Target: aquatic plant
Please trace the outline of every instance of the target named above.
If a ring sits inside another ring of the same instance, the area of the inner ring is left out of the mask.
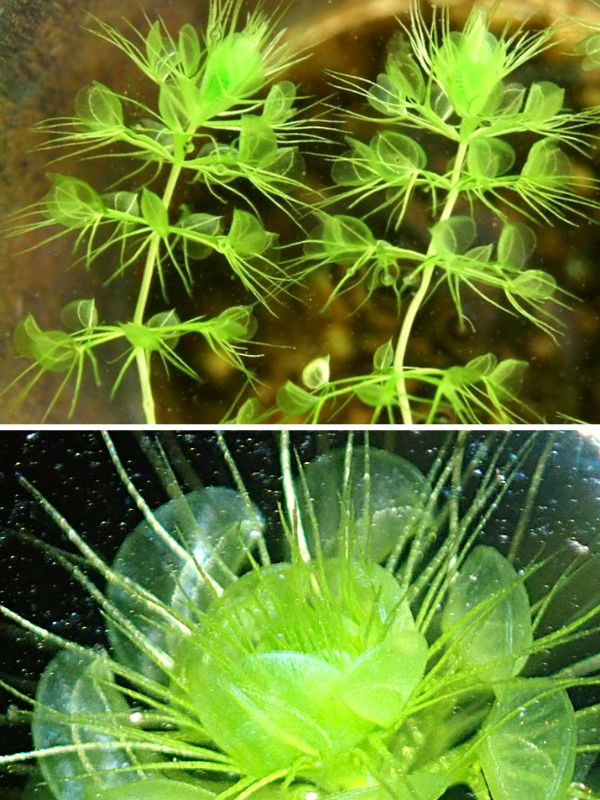
[[[4,767],[35,760],[40,771],[28,788],[32,799],[41,786],[51,800],[201,800],[258,797],[430,800],[468,795],[487,800],[595,798],[593,762],[600,747],[600,707],[592,698],[600,682],[598,651],[600,610],[596,521],[580,514],[597,511],[597,465],[577,434],[451,435],[431,448],[431,435],[407,432],[394,439],[409,452],[429,454],[425,473],[395,451],[377,447],[366,437],[333,435],[333,446],[307,460],[307,444],[329,442],[330,436],[302,435],[297,449],[281,434],[279,488],[264,510],[249,495],[236,459],[223,436],[217,438],[234,486],[197,486],[197,477],[179,451],[192,439],[204,459],[211,437],[141,436],[140,442],[163,485],[169,501],[150,509],[108,435],[105,439],[110,459],[143,520],[128,534],[110,565],[24,475],[19,483],[59,527],[71,549],[27,537],[78,581],[99,606],[107,628],[108,647],[87,648],[1,605],[2,614],[43,646],[59,650],[44,669],[34,699],[2,680],[15,702],[10,717],[32,723],[33,749],[0,757]],[[567,475],[579,514],[547,500],[563,493]],[[538,515],[545,509],[554,529],[545,532]],[[556,468],[558,454],[570,459],[565,471]],[[586,507],[586,472],[593,502]],[[495,541],[485,537],[495,526]]]
[[[16,349],[33,363],[16,379],[21,400],[47,372],[64,376],[47,410],[48,414],[70,382],[74,383],[71,413],[75,407],[85,371],[90,370],[99,382],[98,352],[116,343],[124,346],[119,358],[121,365],[111,390],[114,395],[129,368],[137,368],[145,422],[155,423],[155,404],[151,383],[152,365],[158,356],[164,364],[198,380],[195,370],[175,351],[182,336],[199,334],[219,357],[250,377],[242,356],[253,331],[252,305],[227,307],[215,317],[197,316],[183,321],[173,307],[148,316],[147,309],[152,285],[157,279],[166,302],[168,277],[176,274],[189,296],[212,278],[208,269],[203,276],[200,263],[216,253],[255,300],[267,305],[292,279],[277,262],[277,235],[266,230],[248,193],[248,185],[287,211],[295,202],[292,193],[303,171],[297,143],[312,138],[295,118],[296,85],[286,80],[274,82],[298,57],[261,11],[251,13],[238,31],[242,0],[214,0],[202,40],[193,26],[185,24],[174,39],[159,20],[144,35],[134,28],[131,39],[98,19],[95,33],[125,53],[147,80],[158,88],[155,108],[95,81],[76,95],[75,116],[48,121],[40,127],[51,136],[49,148],[65,148],[81,157],[124,158],[138,163],[134,171],[123,176],[109,192],[101,192],[80,178],[51,172],[52,189],[44,200],[18,213],[13,235],[51,229],[44,245],[65,234],[75,235],[75,248],[83,251],[77,262],[89,268],[103,255],[115,266],[109,281],[144,263],[132,319],[115,323],[104,322],[93,298],[73,300],[61,311],[63,330],[43,330],[30,313],[21,320],[15,332]],[[183,185],[204,187],[211,214],[179,200]]]
[[[51,173],[52,188],[46,199],[21,213],[15,234],[51,229],[47,242],[70,233],[88,268],[102,256],[116,264],[110,281],[143,264],[138,296],[131,320],[105,323],[94,298],[71,301],[62,311],[63,330],[43,330],[29,313],[15,332],[16,349],[32,362],[11,385],[20,401],[49,371],[63,376],[47,411],[72,382],[73,412],[86,370],[100,380],[99,350],[121,346],[113,395],[130,369],[137,369],[146,423],[156,419],[150,372],[156,359],[196,380],[199,376],[177,349],[182,337],[195,333],[247,379],[225,420],[247,422],[298,419],[317,423],[338,413],[347,402],[358,401],[370,408],[373,421],[520,421],[535,414],[517,398],[526,360],[487,353],[446,368],[406,363],[409,341],[422,306],[439,284],[447,284],[461,329],[476,325],[463,310],[465,290],[532,323],[554,338],[561,334],[560,312],[572,299],[548,272],[528,263],[537,243],[532,224],[577,223],[599,206],[589,191],[597,184],[572,168],[565,147],[585,158],[599,117],[598,107],[573,112],[565,106],[565,89],[551,81],[516,82],[520,69],[559,41],[559,23],[539,31],[507,26],[499,36],[492,33],[488,13],[475,4],[461,32],[452,30],[448,8],[434,6],[430,25],[418,1],[411,2],[409,20],[390,43],[385,69],[375,80],[340,75],[335,84],[363,105],[341,116],[334,106],[327,118],[295,115],[296,85],[279,77],[301,57],[260,10],[241,23],[243,0],[214,0],[202,39],[190,24],[173,37],[159,21],[130,38],[98,20],[96,33],[121,49],[158,89],[156,108],[95,82],[77,95],[74,116],[44,123],[52,148],[109,159],[126,155],[140,165],[105,193],[80,178]],[[289,381],[278,390],[276,408],[262,409],[255,396],[248,344],[254,333],[253,308],[259,302],[274,313],[310,274],[334,268],[337,281],[329,302],[354,286],[365,285],[368,299],[379,288],[395,293],[398,305],[398,333],[375,349],[371,372],[339,379],[331,376],[329,356],[320,356],[305,367],[302,386]],[[147,316],[150,289],[157,280],[165,299],[172,274],[195,297],[211,279],[196,263],[214,254],[229,268],[253,298],[251,304],[225,308],[216,316],[181,320],[176,307]],[[319,225],[308,221],[309,205],[302,194],[302,148],[336,132],[346,139],[347,150],[333,159],[332,175],[337,189],[315,205]],[[278,259],[275,234],[263,228],[255,192],[314,230],[305,235],[299,227],[295,246],[303,245],[303,256]],[[418,203],[428,203],[421,248],[410,243],[404,225]],[[204,189],[192,202],[178,204],[182,186]],[[375,132],[367,142],[346,132],[357,125]],[[592,62],[593,36],[586,52],[586,69]],[[493,241],[485,230],[500,230]]]
[[[553,81],[516,82],[514,73],[553,45],[559,26],[551,26],[540,31],[505,28],[499,37],[491,33],[488,13],[475,3],[461,33],[451,29],[448,8],[434,6],[432,24],[427,26],[419,2],[412,2],[410,21],[390,43],[385,69],[374,81],[347,75],[337,76],[337,87],[354,94],[370,110],[349,111],[346,120],[369,124],[377,130],[369,141],[346,135],[347,151],[333,159],[332,176],[339,189],[324,205],[319,224],[305,245],[305,274],[324,265],[344,265],[331,299],[363,283],[369,297],[377,288],[388,287],[397,295],[399,334],[375,351],[372,374],[339,380],[330,379],[328,358],[320,358],[308,365],[303,379],[308,392],[290,383],[281,397],[290,410],[297,408],[317,422],[328,405],[355,396],[372,408],[375,420],[384,414],[389,422],[435,421],[441,412],[468,424],[490,417],[499,422],[519,421],[517,396],[526,361],[518,359],[499,360],[493,353],[481,354],[465,365],[445,369],[407,365],[407,350],[417,315],[435,288],[446,282],[462,331],[478,323],[467,318],[462,295],[469,289],[491,304],[526,318],[553,337],[561,328],[556,312],[570,301],[551,274],[527,264],[537,245],[532,223],[551,225],[554,218],[574,225],[599,205],[581,192],[594,181],[576,176],[563,147],[584,152],[591,136],[590,124],[598,121],[598,108],[574,112],[565,107],[565,90]],[[419,193],[431,198],[426,247],[415,248],[402,233]],[[346,214],[330,214],[326,207],[342,200]],[[382,238],[376,214],[387,213],[387,225]],[[530,136],[525,154],[517,145],[521,136]],[[489,242],[490,229],[500,230],[499,236]]]

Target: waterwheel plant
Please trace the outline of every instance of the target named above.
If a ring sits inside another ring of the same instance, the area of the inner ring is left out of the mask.
[[[538,538],[533,520],[541,488],[559,477],[550,466],[561,448],[559,438],[547,434],[516,437],[452,435],[434,450],[426,475],[404,457],[351,437],[304,464],[285,434],[281,441],[280,513],[265,514],[252,500],[223,436],[218,439],[236,487],[208,486],[187,492],[175,474],[190,476],[190,465],[167,459],[165,448],[176,453],[168,437],[141,440],[171,499],[151,510],[125,467],[111,438],[105,437],[110,458],[143,519],[125,539],[111,565],[23,475],[21,485],[61,529],[69,545],[57,546],[15,530],[69,571],[99,605],[107,627],[107,646],[87,648],[2,606],[2,614],[43,646],[57,651],[44,670],[34,698],[3,679],[1,686],[13,696],[11,720],[31,723],[33,748],[0,757],[2,767],[37,763],[24,798],[46,797],[56,800],[222,800],[251,797],[430,800],[466,796],[486,800],[573,800],[577,797],[595,798],[593,765],[600,745],[600,708],[592,699],[599,683],[598,636],[599,601],[597,533],[592,527],[576,536]],[[484,539],[486,529],[508,515],[515,527],[492,543]],[[572,432],[561,453],[588,458]],[[551,512],[556,535],[568,521],[556,505]],[[401,441],[422,445],[424,438],[408,432]],[[583,582],[589,585],[585,598],[573,591]],[[581,464],[575,493],[581,505]]]
[[[152,283],[158,281],[167,303],[167,277],[176,273],[188,294],[205,290],[211,274],[203,274],[201,262],[216,252],[256,302],[267,303],[291,281],[288,273],[277,264],[277,235],[265,230],[248,192],[248,185],[287,210],[303,166],[297,143],[310,137],[304,124],[295,120],[295,85],[288,81],[272,82],[298,58],[262,12],[251,13],[238,31],[241,0],[218,0],[211,4],[207,25],[202,38],[192,25],[184,25],[174,39],[159,20],[144,34],[134,30],[130,38],[97,19],[95,33],[124,52],[144,76],[158,88],[155,108],[121,94],[98,82],[82,89],[75,101],[75,116],[43,123],[52,148],[66,148],[82,157],[124,158],[138,165],[106,193],[77,177],[51,172],[52,187],[46,198],[19,213],[14,235],[50,229],[47,245],[57,236],[72,234],[83,265],[89,268],[102,256],[115,265],[110,280],[117,280],[128,270],[143,264],[137,297],[130,320],[108,324],[92,297],[69,302],[61,313],[64,330],[42,330],[30,313],[21,320],[15,333],[15,346],[32,364],[16,379],[23,397],[50,371],[64,376],[48,408],[48,412],[71,382],[74,410],[85,369],[90,369],[99,381],[98,352],[115,341],[123,344],[119,369],[111,390],[116,393],[128,369],[137,368],[145,422],[157,421],[150,374],[157,359],[195,379],[199,376],[176,351],[181,338],[190,334],[202,335],[218,356],[251,377],[242,357],[253,334],[252,304],[226,308],[216,316],[181,320],[176,309],[168,308],[149,317],[147,310]],[[211,214],[175,200],[182,184],[204,187]]]
[[[104,192],[79,178],[53,173],[49,196],[20,215],[14,234],[50,229],[48,242],[65,233],[72,235],[85,265],[104,258],[115,264],[111,280],[140,268],[139,293],[129,321],[106,322],[93,297],[72,301],[63,310],[63,330],[42,330],[31,314],[18,323],[15,346],[31,363],[9,388],[21,399],[50,371],[63,376],[48,411],[70,384],[74,410],[85,369],[99,378],[99,350],[121,343],[113,394],[130,368],[137,368],[146,422],[156,421],[151,375],[156,359],[196,380],[199,376],[177,349],[183,335],[197,334],[247,378],[227,421],[324,420],[356,401],[369,408],[372,421],[521,421],[536,415],[517,397],[526,360],[482,353],[465,364],[445,367],[409,363],[407,355],[415,321],[436,287],[447,285],[461,329],[478,326],[464,309],[464,292],[474,292],[487,303],[525,319],[552,337],[561,337],[562,309],[575,300],[535,261],[536,231],[559,221],[576,225],[596,211],[595,179],[581,174],[567,154],[587,159],[599,116],[598,107],[570,111],[559,83],[524,78],[523,67],[560,41],[560,23],[538,31],[508,24],[500,34],[491,32],[491,13],[475,4],[462,30],[453,31],[447,7],[424,4],[411,2],[409,19],[390,42],[384,71],[373,80],[337,75],[333,85],[353,97],[354,107],[343,114],[330,102],[327,112],[295,111],[297,87],[282,74],[301,57],[260,9],[244,17],[242,0],[215,0],[202,36],[189,24],[172,36],[159,21],[129,37],[97,20],[95,32],[120,48],[158,89],[154,107],[95,83],[77,95],[75,116],[43,124],[52,146],[107,159],[128,155],[140,166]],[[306,365],[302,385],[287,380],[267,409],[258,402],[251,358],[260,353],[253,344],[252,308],[259,302],[280,315],[305,280],[322,270],[334,270],[334,289],[324,311],[343,293],[362,284],[369,304],[375,291],[393,292],[397,299],[397,334],[374,349],[372,372],[336,379],[326,355]],[[191,296],[200,296],[211,275],[202,270],[202,260],[215,254],[247,289],[250,303],[223,309],[217,316],[180,320],[177,307],[147,315],[151,284],[158,282],[165,298],[174,273]],[[278,250],[276,233],[264,229],[258,195],[299,221],[294,239]],[[303,151],[314,162],[331,161],[335,189],[316,194],[303,185]],[[586,69],[597,62],[593,36],[586,39]],[[406,224],[417,213],[422,228],[417,245]],[[335,156],[324,140],[337,137],[347,149]],[[182,188],[192,187],[192,199],[180,202]]]
[[[469,423],[490,417],[501,423],[520,420],[514,406],[526,360],[498,360],[493,353],[481,354],[465,365],[441,369],[407,364],[407,349],[416,318],[435,287],[446,282],[461,329],[478,324],[464,313],[463,294],[470,289],[486,301],[528,319],[551,336],[560,335],[560,322],[555,313],[572,299],[558,287],[555,278],[529,262],[537,244],[533,224],[552,225],[553,218],[574,224],[599,205],[589,195],[593,180],[576,176],[564,148],[583,152],[593,135],[590,125],[598,120],[598,108],[574,112],[565,107],[565,90],[553,81],[516,82],[514,73],[552,45],[557,28],[534,31],[505,28],[499,37],[490,32],[487,12],[475,4],[461,32],[451,30],[447,7],[434,7],[432,24],[427,26],[419,3],[412,3],[410,22],[390,44],[385,70],[373,81],[338,75],[337,86],[358,96],[365,110],[347,112],[346,120],[373,125],[376,131],[369,141],[346,135],[348,150],[333,159],[332,176],[339,189],[324,205],[319,224],[304,247],[306,260],[317,266],[343,264],[332,298],[363,282],[370,296],[378,287],[389,287],[398,297],[398,334],[375,351],[371,375],[331,381],[327,357],[314,360],[305,371],[304,382],[308,392],[290,382],[282,397],[287,407],[300,409],[316,422],[331,401],[339,402],[354,395],[373,409],[373,420],[383,416],[389,422],[435,421],[441,413]],[[431,198],[426,247],[407,246],[403,230],[419,192]],[[330,214],[326,206],[343,201],[347,213]],[[377,215],[387,213],[387,224],[383,230]]]

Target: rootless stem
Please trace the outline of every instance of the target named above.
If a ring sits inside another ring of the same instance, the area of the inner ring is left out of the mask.
[[[142,279],[133,319],[134,323],[143,325],[150,289],[158,261],[161,241],[161,237],[155,232],[151,238],[146,257]],[[150,361],[151,355],[142,347],[137,346],[135,350],[135,355],[142,396],[142,405],[146,424],[156,424],[155,404],[151,384],[151,366]],[[178,162],[172,165],[162,198],[163,205],[168,211],[182,168],[182,164]]]
[[[413,424],[412,413],[406,387],[406,381],[404,372],[406,351],[416,317],[427,295],[436,265],[435,261],[431,261],[424,268],[419,286],[409,305],[403,320],[394,357],[394,367],[397,377],[396,388],[402,419],[405,424]],[[440,217],[440,222],[448,219],[451,215],[459,195],[459,182],[468,147],[468,139],[460,141],[452,171],[449,192]],[[426,254],[426,260],[435,255],[434,244],[430,244]]]

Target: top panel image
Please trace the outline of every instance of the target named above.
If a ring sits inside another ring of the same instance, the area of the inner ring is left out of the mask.
[[[600,133],[600,4],[584,0],[431,3],[427,0],[317,0],[286,3],[243,0],[4,1],[0,15],[1,185],[0,422],[71,424],[443,424],[600,422],[600,314],[598,140]]]

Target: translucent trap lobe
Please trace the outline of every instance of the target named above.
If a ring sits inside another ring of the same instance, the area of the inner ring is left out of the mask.
[[[10,719],[31,728],[34,743],[0,756],[0,765],[29,774],[24,799],[75,800],[220,799],[268,796],[438,800],[469,791],[477,798],[560,800],[577,797],[581,783],[593,799],[600,724],[598,698],[600,590],[598,579],[598,446],[573,431],[555,433],[449,434],[406,432],[378,434],[173,434],[146,436],[49,433],[18,444],[20,498],[7,511],[5,547],[24,548],[61,570],[89,596],[107,633],[90,646],[78,632],[53,625],[36,607],[24,611],[14,591],[3,591],[1,608],[13,640],[24,650],[37,641],[48,656],[37,686],[14,673],[0,680],[11,705]],[[48,474],[53,462],[72,490],[69,503]],[[113,537],[115,516],[124,521],[124,537]]]

